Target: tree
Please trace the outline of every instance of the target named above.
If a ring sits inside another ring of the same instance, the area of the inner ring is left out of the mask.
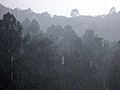
[[[79,16],[79,11],[77,9],[73,9],[70,14],[71,17],[74,17]]]
[[[40,30],[40,26],[38,22],[37,22],[34,18],[28,27],[27,30],[29,33],[35,33],[39,31]]]
[[[24,21],[23,20],[22,24],[24,31],[24,33],[35,33],[39,31],[40,30],[40,26],[38,22],[34,19],[32,21],[28,18],[26,17]]]
[[[8,13],[3,16],[3,19],[0,20],[0,85],[1,85],[8,89],[10,88],[10,84],[11,84],[14,78],[13,76],[13,72],[14,68],[13,69],[14,63],[14,57],[19,48],[20,48],[22,39],[21,35],[22,33],[22,28],[19,21],[17,21],[15,17],[12,14]]]
[[[52,41],[43,34],[42,35],[38,34],[40,35],[34,37],[30,37],[28,34],[24,40],[25,43],[24,44],[22,48],[23,52],[21,54],[20,64],[19,62],[17,66],[19,72],[20,78],[21,79],[19,83],[21,89],[38,90],[38,89],[47,90],[49,87],[49,89],[56,86],[53,85],[53,83],[55,84],[56,77],[55,79],[54,75],[56,62],[55,59],[55,54],[54,45]],[[30,43],[27,43],[28,42]]]
[[[27,29],[29,26],[31,22],[31,21],[27,16],[24,21],[22,23],[23,31],[24,33],[28,33],[29,31]]]
[[[109,90],[120,90],[120,43],[118,43],[116,47],[112,48],[112,52],[111,61],[109,68],[110,68],[108,74],[108,86]]]
[[[88,29],[85,33],[82,38],[83,45],[84,47],[82,48],[84,48],[83,52],[84,50],[83,54],[84,52],[83,56],[84,54],[83,58],[86,64],[85,68],[88,68],[89,70],[88,74],[86,74],[88,77],[87,83],[92,90],[97,88],[99,90],[102,88],[103,90],[104,84],[105,83],[107,83],[103,81],[106,79],[104,79],[105,77],[104,76],[106,75],[102,74],[104,72],[105,68],[104,70],[101,69],[105,66],[103,66],[104,62],[104,58],[105,54],[103,44],[103,39],[97,36],[94,30],[90,29]],[[91,83],[89,84],[88,82],[90,81]],[[96,81],[99,80],[99,82]],[[102,71],[103,71],[103,72],[99,72]]]
[[[109,14],[115,14],[116,12],[116,8],[114,7],[112,7],[109,12]]]

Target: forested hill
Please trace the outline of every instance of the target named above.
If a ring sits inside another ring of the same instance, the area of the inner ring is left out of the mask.
[[[27,16],[30,20],[34,19],[37,20],[37,21],[40,25],[40,30],[44,31],[48,30],[46,29],[53,24],[55,25],[59,25],[64,26],[68,24],[75,30],[77,34],[81,36],[87,29],[92,29],[100,36],[106,39],[107,40],[111,40],[111,41],[115,40],[119,40],[120,38],[120,34],[119,36],[120,30],[120,12],[116,12],[112,13],[111,12],[107,15],[92,16],[82,16],[82,15],[75,17],[69,17],[69,18],[62,16],[56,16],[56,15],[52,17],[51,16],[49,13],[45,12],[40,14],[41,13],[36,13],[31,10],[30,8],[25,10],[17,9],[19,8],[11,9],[6,7],[0,4],[0,18],[2,18],[2,17],[5,13],[9,12],[13,13],[16,18],[20,21],[23,22]]]

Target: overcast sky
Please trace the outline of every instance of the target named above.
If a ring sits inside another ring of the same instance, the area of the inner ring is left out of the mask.
[[[14,8],[18,7],[17,8],[25,9],[30,8],[34,11],[38,13],[44,12],[46,11],[52,15],[60,15],[69,16],[72,9],[78,9],[80,14],[83,15],[98,15],[107,14],[109,11],[111,7],[115,6],[118,12],[120,9],[120,0],[0,0],[0,3],[8,7]]]

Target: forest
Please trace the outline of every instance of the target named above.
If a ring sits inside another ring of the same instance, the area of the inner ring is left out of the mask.
[[[87,29],[83,35],[79,36],[69,24],[63,27],[59,25],[52,25],[48,27],[46,32],[41,31],[39,23],[34,19],[32,21],[27,18],[21,23],[14,16],[14,15],[8,12],[9,13],[4,14],[2,19],[0,19],[0,90],[120,90],[120,40],[114,42],[108,41],[96,34],[95,30],[91,29]]]

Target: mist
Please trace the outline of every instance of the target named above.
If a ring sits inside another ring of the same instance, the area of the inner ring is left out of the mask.
[[[32,0],[16,0],[10,1],[4,0],[0,0],[0,90],[119,90],[120,88],[120,34],[120,8],[118,0],[100,0],[102,1],[93,0],[89,1],[85,0],[70,0],[72,1],[64,0],[54,0],[50,1],[46,0],[42,1]]]

